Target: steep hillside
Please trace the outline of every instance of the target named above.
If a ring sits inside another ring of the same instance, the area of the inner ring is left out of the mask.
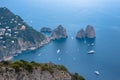
[[[4,58],[12,56],[17,53],[21,53],[21,51],[28,50],[28,49],[33,50],[43,45],[44,44],[48,43],[50,40],[40,32],[39,32],[35,30],[26,23],[24,21],[20,16],[14,14],[8,9],[4,7],[2,8],[0,8],[0,59],[2,58],[6,59]]]

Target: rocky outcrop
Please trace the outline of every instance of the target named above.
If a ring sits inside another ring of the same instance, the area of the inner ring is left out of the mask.
[[[89,25],[86,27],[86,31],[84,31],[84,29],[79,30],[77,33],[76,38],[79,39],[94,38],[97,37],[95,35],[95,31],[93,26]]]
[[[0,8],[0,59],[3,58],[10,57],[17,53],[19,53],[25,50],[31,49],[32,50],[37,48],[51,41],[50,40],[50,39],[43,35],[42,33],[35,30],[26,23],[24,21],[20,16],[14,14],[8,9],[4,7],[2,8]]]
[[[29,73],[28,71],[23,69],[19,72],[15,72],[15,69],[11,68],[7,68],[7,71],[5,67],[4,69],[3,66],[0,70],[0,72],[2,72],[0,75],[0,80],[71,80],[71,77],[69,73],[64,71],[57,70],[52,73],[52,74],[48,71],[41,71],[41,69],[34,69],[33,72]]]
[[[22,61],[11,62],[13,63],[7,62],[1,62],[0,65],[1,65],[0,70],[0,80],[86,80],[81,76],[80,76],[77,74],[72,74],[68,72],[66,68],[62,65],[56,65],[52,63],[46,63],[46,64],[44,63],[40,64],[33,62],[28,62],[21,60]]]
[[[48,32],[48,33],[52,32],[52,29],[47,27],[43,27],[43,29],[42,27],[40,31],[43,32]]]
[[[84,29],[82,29],[78,31],[76,37],[78,39],[84,39],[85,37],[85,33]]]
[[[66,29],[61,25],[60,24],[57,28],[52,31],[52,37],[50,37],[54,40],[55,39],[59,39],[63,38],[64,39],[68,37],[67,34]]]
[[[93,26],[89,25],[86,27],[86,37],[89,38],[95,38],[95,31]]]

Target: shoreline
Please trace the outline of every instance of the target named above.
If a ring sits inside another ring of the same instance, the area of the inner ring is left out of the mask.
[[[12,55],[5,57],[4,55],[4,57],[0,59],[0,63],[2,61],[9,61],[13,59],[13,57],[17,55],[18,57],[18,54],[22,54],[23,51],[27,51],[28,50],[33,51],[41,47],[50,43],[51,41],[51,39],[47,37],[46,40],[41,41],[43,42],[40,42],[39,46],[35,46],[27,49],[25,50],[19,50],[20,53],[15,53]]]

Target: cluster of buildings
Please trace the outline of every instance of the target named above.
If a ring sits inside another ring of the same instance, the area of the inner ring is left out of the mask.
[[[10,38],[11,37],[16,38],[16,36],[18,33],[18,31],[13,31],[12,33],[12,29],[8,26],[4,27],[6,28],[0,28],[0,43],[5,43],[5,38]],[[11,39],[11,43],[14,43],[16,41],[12,40]]]

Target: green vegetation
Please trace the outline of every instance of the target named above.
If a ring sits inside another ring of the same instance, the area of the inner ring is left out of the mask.
[[[53,68],[55,67],[48,65],[50,64],[45,64],[41,65],[42,72],[43,71],[50,71],[48,72],[52,73],[54,72]]]
[[[44,41],[42,40],[45,40],[45,37],[42,33],[35,30],[31,27],[26,27],[26,30],[20,30],[18,35],[17,36],[21,38],[25,41],[29,41],[34,44],[35,44],[36,40],[38,42]],[[29,26],[27,25],[25,24],[25,26]]]
[[[85,80],[85,78],[84,78],[77,73],[76,73],[72,76],[72,80]]]
[[[13,62],[6,61],[2,61],[0,64],[0,66],[6,66],[4,67],[8,66],[6,67],[11,67],[15,69],[17,73],[20,69],[24,69],[30,71],[28,72],[32,72],[33,69],[39,68],[43,71],[50,71],[48,72],[53,73],[55,68],[59,70],[66,71],[67,72],[68,71],[65,66],[61,65],[57,65],[53,64],[51,65],[50,63],[44,64],[40,64],[33,61],[31,62],[23,61],[25,60],[22,60]]]
[[[15,69],[15,72],[19,72],[23,70],[28,70],[26,71],[31,72],[35,69],[41,69],[43,71],[49,71],[51,74],[54,73],[55,68],[56,69],[62,71],[68,72],[69,73],[66,67],[62,65],[56,65],[52,63],[48,63],[44,64],[42,63],[40,64],[33,61],[31,62],[29,62],[22,60],[13,62],[8,61],[4,61],[0,62],[0,68],[3,67],[10,67]],[[74,74],[70,76],[72,76],[72,80],[86,80],[84,78],[77,73]]]
[[[65,71],[68,72],[67,68],[66,67],[62,65],[58,65],[57,68],[59,70]]]

